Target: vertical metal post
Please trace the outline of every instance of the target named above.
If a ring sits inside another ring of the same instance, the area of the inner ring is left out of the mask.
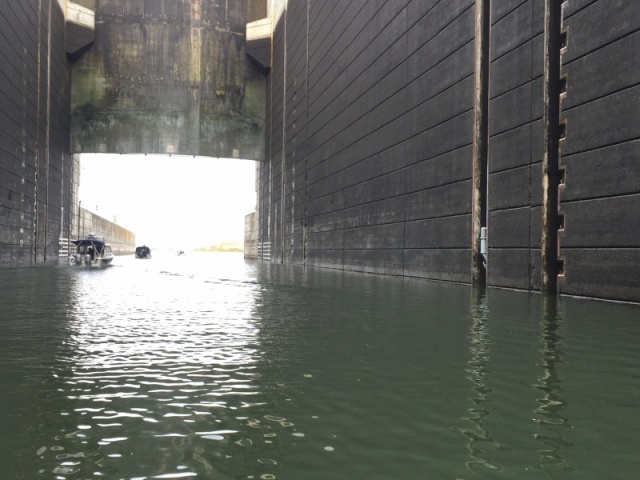
[[[553,294],[557,293],[557,286],[559,269],[558,256],[558,200],[559,170],[560,108],[560,51],[562,47],[561,36],[561,30],[562,0],[544,0],[544,88],[543,92],[544,112],[543,116],[544,138],[544,148],[542,164],[542,185],[543,189],[542,212],[541,253],[541,288],[543,293]]]
[[[52,0],[49,0],[48,10],[47,37],[47,65],[46,114],[45,155],[45,189],[44,210],[43,214],[44,220],[43,259],[46,263],[49,241],[49,200],[50,155],[51,141],[50,143],[51,129],[51,91],[52,53],[52,17],[53,13]]]
[[[281,256],[280,263],[285,263],[285,217],[286,210],[285,205],[286,197],[285,193],[286,185],[286,150],[287,104],[287,84],[288,80],[287,75],[287,44],[288,40],[287,35],[288,12],[287,5],[285,2],[283,17],[284,15],[284,44],[283,67],[283,95],[282,118],[281,171],[281,210],[280,229],[281,233],[280,252]]]
[[[306,7],[306,54],[305,77],[304,87],[305,89],[305,148],[304,153],[305,157],[304,176],[304,201],[303,234],[302,244],[303,252],[303,265],[307,266],[307,216],[308,194],[308,142],[309,120],[309,45],[310,23],[310,0],[307,0]]]
[[[488,171],[488,138],[489,76],[490,14],[490,0],[476,0],[475,25],[475,76],[474,111],[473,166],[472,230],[472,281],[475,286],[486,286],[486,271],[484,259],[481,250],[481,234],[482,228],[487,226],[487,193]]]
[[[38,17],[37,54],[37,76],[36,80],[37,84],[36,109],[36,133],[34,168],[34,209],[32,231],[32,243],[31,248],[32,252],[32,263],[37,263],[37,249],[38,209],[38,198],[39,190],[38,185],[39,173],[40,141],[41,89],[41,59],[42,37],[42,0],[38,0]]]

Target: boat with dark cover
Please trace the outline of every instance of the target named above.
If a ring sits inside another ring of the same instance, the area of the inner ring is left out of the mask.
[[[82,239],[71,241],[76,247],[76,251],[70,259],[71,266],[102,267],[108,266],[112,261],[114,257],[111,246],[107,245],[103,237],[91,234]]]
[[[136,248],[135,253],[135,258],[146,259],[150,259],[151,257],[151,250],[148,246],[144,245]]]

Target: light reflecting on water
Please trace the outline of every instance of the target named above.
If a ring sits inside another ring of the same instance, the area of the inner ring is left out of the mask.
[[[499,290],[479,292],[463,286],[246,262],[236,254],[193,254],[182,257],[157,252],[150,261],[118,256],[112,267],[97,272],[64,267],[0,269],[0,309],[3,334],[0,338],[0,478],[5,479],[367,479],[636,479],[640,441],[639,307],[565,298],[556,299]]]
[[[564,353],[562,349],[563,339],[562,331],[566,323],[555,299],[551,298],[544,298],[542,304],[542,310],[540,330],[540,363],[541,375],[533,386],[539,391],[538,406],[534,411],[534,419],[541,432],[534,435],[540,446],[538,452],[539,460],[533,467],[548,473],[551,478],[557,478],[563,472],[572,472],[576,470],[563,457],[563,451],[574,445],[565,439],[572,427],[567,418],[563,415],[566,408],[561,376]]]
[[[469,470],[482,474],[484,470],[499,470],[500,467],[491,463],[489,456],[484,450],[488,448],[499,448],[490,435],[485,423],[490,412],[487,408],[492,390],[489,386],[491,351],[489,316],[486,295],[474,290],[471,305],[471,325],[469,334],[470,356],[467,369],[468,379],[472,384],[472,389],[475,394],[469,398],[471,405],[468,410],[469,414],[462,419],[471,423],[471,428],[465,427],[459,429],[462,434],[468,438],[468,447],[469,459],[466,463]]]

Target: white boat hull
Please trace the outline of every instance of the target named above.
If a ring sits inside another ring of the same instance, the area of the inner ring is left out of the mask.
[[[109,256],[95,258],[92,260],[90,255],[86,254],[75,254],[70,258],[70,262],[72,266],[77,266],[93,268],[98,268],[105,267],[111,264],[113,259],[113,255]]]

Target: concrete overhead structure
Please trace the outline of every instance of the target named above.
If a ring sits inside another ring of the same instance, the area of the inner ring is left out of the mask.
[[[66,30],[65,34],[66,52],[71,58],[76,58],[92,44],[95,38],[95,13],[93,8],[69,1],[66,4]]]
[[[72,71],[72,148],[74,153],[95,152],[179,154],[262,160],[264,152],[264,130],[265,98],[264,75],[246,55],[245,46],[246,23],[265,14],[264,0],[96,0],[96,24],[94,45],[74,65]]]

